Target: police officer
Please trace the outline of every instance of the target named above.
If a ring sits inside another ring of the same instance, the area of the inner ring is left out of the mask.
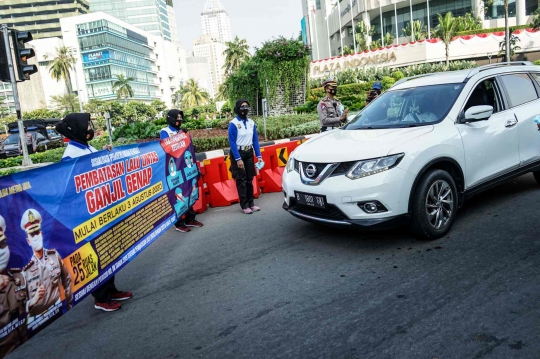
[[[21,269],[11,269],[7,270],[10,254],[5,233],[6,229],[6,223],[3,217],[0,215],[0,329],[14,321],[19,319],[20,315],[26,313],[26,301],[27,297],[26,290],[26,282],[21,272]],[[0,357],[4,357],[20,345],[27,339],[26,332],[26,327],[24,323],[16,323],[11,331],[0,340]]]
[[[45,249],[43,246],[43,234],[41,228],[42,217],[38,211],[34,209],[29,209],[24,212],[21,222],[21,228],[27,233],[27,242],[33,250],[34,254],[31,260],[23,269],[23,273],[26,279],[29,300],[28,305],[29,316],[32,317],[47,311],[50,307],[60,302],[60,287],[62,285],[68,308],[70,310],[72,301],[71,284],[71,278],[59,254],[53,249]]]
[[[344,108],[344,107],[339,100],[335,98],[337,91],[337,82],[333,79],[327,79],[322,85],[326,93],[326,97],[322,99],[317,107],[321,129],[322,132],[340,127],[341,122],[345,122],[346,121],[349,110]]]
[[[369,92],[368,90],[366,101],[365,104],[366,106],[380,96],[382,91],[382,83],[377,81],[373,83],[372,88]]]

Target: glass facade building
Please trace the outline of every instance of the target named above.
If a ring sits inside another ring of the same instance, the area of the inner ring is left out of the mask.
[[[159,36],[171,42],[171,29],[167,9],[167,0],[89,0],[90,4],[90,8],[92,12],[102,11],[112,16],[141,29],[153,35]]]
[[[146,101],[150,101],[158,98],[157,72],[153,68],[153,63],[150,56],[151,48],[147,38],[135,32],[106,20],[100,20],[77,25],[77,36],[84,73],[88,98],[96,98],[107,100],[116,98],[116,94],[112,87],[118,75],[134,78],[130,85],[135,93],[133,99]]]

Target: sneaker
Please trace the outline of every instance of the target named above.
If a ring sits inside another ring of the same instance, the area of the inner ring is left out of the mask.
[[[251,214],[254,212],[249,208],[244,208],[246,209],[242,209],[242,212],[245,214]]]
[[[253,211],[251,212],[255,212],[260,211],[260,207],[256,206],[252,206],[249,208]]]
[[[127,292],[119,291],[117,292],[112,294],[111,298],[115,301],[123,301],[132,298],[132,294],[131,292]]]
[[[108,312],[116,311],[117,310],[121,309],[121,303],[120,303],[116,301],[110,301],[110,303],[103,303],[95,302],[95,308],[101,310]]]
[[[196,227],[198,228],[203,227],[203,223],[200,222],[196,220],[193,220],[189,222],[186,222],[186,226],[189,227]]]
[[[190,228],[186,227],[188,226],[182,225],[178,225],[180,226],[176,226],[175,229],[177,231],[185,233],[190,232]]]

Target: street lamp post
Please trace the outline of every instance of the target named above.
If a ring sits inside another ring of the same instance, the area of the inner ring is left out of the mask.
[[[75,74],[76,83],[77,91],[77,96],[79,104],[79,108],[81,113],[84,112],[83,109],[82,102],[80,94],[80,91],[78,77],[76,66],[76,64],[75,63],[73,67]],[[77,49],[74,47],[70,47],[69,50],[72,56],[75,56],[77,53]]]

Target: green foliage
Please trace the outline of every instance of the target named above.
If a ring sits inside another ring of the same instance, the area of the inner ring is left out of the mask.
[[[509,42],[510,46],[510,56],[514,56],[516,51],[521,49],[521,48],[517,43],[521,41],[519,37],[518,37],[514,34],[515,28],[514,29],[513,27],[509,29],[510,33],[510,38]],[[505,38],[499,44],[499,48],[500,50],[498,54],[500,56],[505,56],[506,54],[506,35]]]
[[[439,25],[434,29],[433,33],[434,37],[440,38],[445,45],[446,61],[446,66],[449,67],[449,49],[451,41],[455,35],[458,22],[451,12],[447,12],[446,15],[438,14]]]
[[[484,34],[498,32],[504,32],[506,28],[503,27],[499,28],[482,29],[474,30],[457,32],[454,36],[462,36],[471,35]],[[531,27],[531,25],[521,25],[512,27],[515,30],[526,29]]]
[[[116,128],[113,134],[113,140],[115,141],[120,138],[124,138],[130,140],[149,139],[154,138],[158,138],[160,129],[155,123],[145,122],[135,122]]]
[[[224,83],[224,91],[227,95],[228,100],[231,104],[242,98],[247,100],[251,103],[256,103],[257,94],[261,94],[262,90],[259,78],[259,65],[256,59],[251,58],[243,63],[238,70],[228,77]]]
[[[51,96],[51,100],[53,104],[53,106],[65,116],[73,111],[73,109],[77,109],[79,108],[77,95],[73,94],[65,94],[63,95],[59,95]]]
[[[412,37],[413,31],[415,40],[423,40],[427,38],[428,36],[427,27],[421,20],[417,20],[412,22],[412,26],[411,27],[411,22],[408,22],[406,27],[402,29],[403,36]]]
[[[146,121],[154,118],[157,114],[157,110],[153,107],[137,101],[130,101],[129,103],[125,104],[123,110],[123,114],[124,118],[130,121]]]
[[[284,97],[288,98],[294,90],[301,86],[307,75],[310,64],[310,47],[294,38],[288,39],[282,37],[277,38],[277,39],[263,43],[262,48],[256,50],[255,56],[258,66],[258,74],[261,88],[263,89],[263,96],[271,100],[275,100],[278,86],[283,86],[284,90]]]
[[[393,75],[392,75],[395,80],[398,81],[405,77],[405,76],[402,71],[397,70],[397,71],[394,72]]]
[[[456,20],[456,32],[461,32],[470,31],[481,30],[483,26],[480,17],[474,17],[471,13],[467,13],[463,16],[457,17]]]
[[[69,48],[62,46],[56,49],[56,53],[52,59],[48,59],[48,54],[45,54],[44,58],[48,61],[49,71],[52,78],[59,82],[63,80],[65,83],[69,94],[73,93],[71,82],[70,72],[73,68],[76,62],[76,60]],[[76,109],[74,107],[70,110],[74,111]]]
[[[44,152],[35,153],[30,155],[30,158],[34,164],[44,163],[53,162],[51,163],[59,162],[63,155],[65,149],[63,146],[58,148],[49,150]],[[12,167],[21,166],[23,157],[19,156],[17,157],[12,157],[5,159],[0,160],[0,168],[7,168]],[[3,172],[2,175],[6,175]]]
[[[63,115],[59,112],[61,111],[53,110],[49,110],[45,108],[41,109],[36,110],[23,113],[23,120],[40,119],[61,118],[62,116]],[[16,121],[16,116],[14,120]]]
[[[533,19],[532,19],[530,24],[529,25],[532,29],[539,30],[540,28],[540,9],[537,9],[534,13]]]
[[[91,114],[95,116],[101,113],[106,112],[108,111],[107,104],[108,103],[104,101],[99,99],[93,98],[94,99],[90,99],[87,103],[83,105],[84,111]]]
[[[357,44],[357,51],[360,52],[368,50],[367,41],[367,35],[372,36],[375,28],[367,26],[363,21],[360,21],[356,23],[355,28],[355,36]]]
[[[220,113],[225,114],[229,112],[232,113],[233,109],[232,105],[231,105],[230,101],[228,101],[222,106],[221,111],[222,112]]]
[[[537,60],[532,63],[535,65],[540,66],[540,60]]]
[[[196,154],[197,153],[215,150],[217,149],[221,149],[229,147],[228,137],[214,137],[212,138],[192,138]]]
[[[127,78],[122,74],[118,75],[116,75],[117,79],[113,84],[112,87],[112,91],[116,91],[117,97],[117,99],[121,99],[123,97],[126,102],[128,97],[130,98],[134,97],[134,92],[130,84],[135,79],[132,77],[127,77]]]
[[[180,91],[182,96],[182,107],[186,109],[207,104],[210,100],[210,96],[204,89],[200,88],[197,81],[193,79],[189,79]]]
[[[224,68],[226,74],[231,74],[240,68],[241,64],[250,58],[249,47],[245,39],[239,39],[237,35],[233,41],[224,43],[227,47],[223,54],[226,56]]]
[[[343,50],[343,54],[346,55],[350,55],[354,54],[354,49],[352,48],[347,47],[349,46],[344,46]]]
[[[156,110],[157,112],[161,112],[165,110],[166,108],[166,103],[160,100],[155,100],[151,102],[150,106]]]

